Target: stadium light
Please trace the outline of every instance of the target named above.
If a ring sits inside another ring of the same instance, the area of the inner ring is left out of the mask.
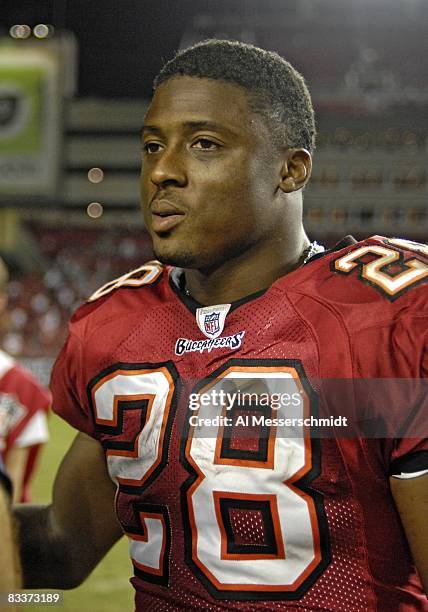
[[[97,202],[93,202],[88,205],[87,210],[87,215],[91,218],[95,219],[100,218],[103,214],[104,210],[102,204],[101,204]]]
[[[92,183],[97,184],[102,182],[104,178],[104,174],[103,170],[97,167],[96,167],[89,169],[87,176],[88,176],[88,180]]]
[[[16,24],[12,26],[11,27],[9,31],[10,36],[15,39],[24,39],[28,38],[31,34],[31,29],[28,25],[24,24]]]
[[[44,39],[52,36],[54,30],[53,26],[49,26],[45,24],[37,24],[33,29],[33,34],[36,38],[40,39]]]

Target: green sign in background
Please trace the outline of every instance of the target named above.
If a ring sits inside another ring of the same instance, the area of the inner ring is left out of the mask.
[[[26,120],[19,131],[9,136],[3,136],[0,129],[0,155],[5,153],[9,154],[30,154],[36,152],[42,148],[42,131],[43,127],[42,114],[43,77],[45,76],[45,69],[37,67],[28,68],[26,67],[17,67],[9,68],[4,66],[0,66],[0,98],[3,88],[16,90],[26,99],[29,106],[29,111]]]

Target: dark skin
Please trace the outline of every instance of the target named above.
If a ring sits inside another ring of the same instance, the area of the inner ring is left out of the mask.
[[[176,76],[159,86],[146,117],[143,135],[143,164],[141,178],[141,197],[144,216],[158,259],[186,268],[186,283],[194,298],[203,304],[227,303],[268,287],[277,279],[301,265],[303,252],[309,243],[302,225],[302,190],[311,173],[311,156],[305,149],[274,148],[262,118],[251,110],[248,95],[243,89],[230,83]],[[73,588],[84,579],[122,534],[114,513],[115,486],[108,476],[104,453],[99,443],[79,433],[63,461],[54,484],[53,503],[49,506],[19,506],[17,512],[21,525],[21,550],[25,587]],[[410,480],[391,479],[393,495],[424,585],[428,589],[428,554],[426,516],[428,504],[428,475]]]
[[[116,487],[108,475],[104,452],[99,442],[80,432],[62,461],[54,483],[52,504],[48,506],[24,504],[16,506],[15,514],[20,524],[21,558],[24,588],[39,588],[48,587],[68,589],[78,586],[88,575],[123,533],[115,515],[114,502]]]
[[[402,479],[391,477],[390,480],[391,491],[404,528],[409,545],[426,594],[428,591],[428,531],[427,527],[428,505],[428,473],[411,479]]]
[[[21,585],[20,569],[17,560],[16,540],[13,523],[10,514],[10,500],[1,480],[0,481],[0,532],[2,535],[2,544],[0,548],[0,566],[2,570],[0,574],[0,592],[3,593],[18,589]],[[13,607],[12,612],[17,609]]]
[[[249,95],[243,88],[230,83],[187,77],[175,77],[160,85],[156,92],[146,117],[143,132],[143,160],[141,178],[141,198],[145,222],[152,237],[156,255],[162,261],[186,268],[186,284],[194,298],[204,304],[226,303],[270,286],[277,278],[298,266],[309,242],[302,225],[302,189],[311,174],[311,156],[305,149],[276,149],[263,118],[251,110]],[[157,223],[156,202],[162,206],[166,201],[181,213],[177,224],[166,231]]]

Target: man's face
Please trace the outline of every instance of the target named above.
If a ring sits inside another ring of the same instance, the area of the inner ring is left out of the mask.
[[[215,269],[226,261],[242,255],[261,241],[272,240],[283,213],[275,199],[280,179],[281,159],[271,143],[263,119],[249,108],[248,95],[243,88],[226,82],[189,77],[173,77],[158,87],[146,117],[143,132],[143,159],[141,177],[141,199],[145,223],[152,237],[156,256],[165,263],[203,270]]]

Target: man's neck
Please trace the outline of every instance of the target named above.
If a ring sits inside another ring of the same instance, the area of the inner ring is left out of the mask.
[[[207,273],[203,271],[191,269],[185,270],[185,284],[186,292],[195,300],[201,304],[208,305],[230,303],[267,288],[271,286],[277,279],[301,266],[305,258],[306,251],[311,243],[304,232],[293,245],[287,242],[285,250],[284,242],[278,243],[274,257],[271,249],[264,252],[255,249],[250,253],[226,262],[214,270]]]

